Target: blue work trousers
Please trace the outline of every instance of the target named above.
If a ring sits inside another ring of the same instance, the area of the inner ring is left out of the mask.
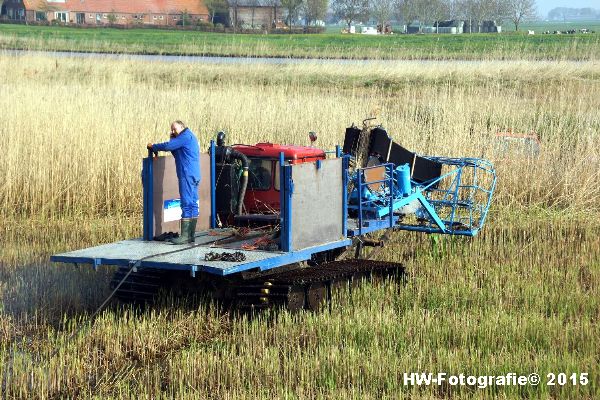
[[[182,214],[182,218],[197,218],[199,214],[198,201],[198,188],[199,180],[192,177],[185,177],[178,180],[181,203]]]

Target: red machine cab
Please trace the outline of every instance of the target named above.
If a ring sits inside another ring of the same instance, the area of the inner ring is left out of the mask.
[[[232,148],[247,156],[250,162],[248,172],[248,185],[244,200],[244,206],[247,213],[278,213],[280,208],[279,181],[279,160],[281,152],[288,164],[298,164],[326,159],[326,155],[323,150],[313,147],[284,145],[269,143],[258,143],[254,145],[236,144]]]

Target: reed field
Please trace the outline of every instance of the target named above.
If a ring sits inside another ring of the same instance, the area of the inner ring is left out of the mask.
[[[384,398],[600,398],[600,112],[600,63],[596,61],[500,61],[375,64],[228,64],[170,63],[0,54],[0,288],[0,394],[6,399],[121,398],[127,399]],[[474,238],[447,237],[414,233],[396,233],[379,258],[406,264],[406,282],[366,283],[349,293],[341,292],[329,311],[292,313],[275,309],[254,316],[238,314],[206,299],[200,302],[166,296],[151,308],[133,309],[113,304],[92,321],[88,317],[106,297],[112,270],[49,264],[51,254],[141,235],[141,160],[146,154],[145,143],[166,140],[170,121],[181,118],[196,133],[204,150],[219,129],[227,131],[229,143],[268,141],[308,145],[308,131],[319,132],[318,145],[329,150],[342,141],[345,127],[374,115],[407,148],[428,155],[488,157],[494,161],[498,175],[498,185],[486,227]],[[471,375],[540,374],[540,386],[404,386],[404,372],[442,372]],[[496,132],[537,132],[542,146],[538,158],[495,151]],[[545,385],[547,373],[589,373],[589,384]]]

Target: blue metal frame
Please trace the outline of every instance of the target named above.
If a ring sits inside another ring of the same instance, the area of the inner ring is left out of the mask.
[[[259,269],[262,271],[302,261],[309,260],[313,255],[321,252],[343,247],[350,246],[353,242],[349,239],[344,239],[339,241],[295,251],[285,252],[280,252],[277,256],[244,264],[236,263],[232,263],[232,268],[226,269],[216,268],[200,264],[195,265],[191,264],[182,264],[159,262],[154,262],[150,260],[145,260],[140,262],[140,267],[156,268],[163,269],[189,271],[193,274],[198,271],[224,276],[252,269]],[[87,264],[91,264],[95,267],[102,265],[123,266],[128,266],[133,262],[137,262],[137,260],[121,259],[99,258],[70,257],[66,256],[51,256],[50,261],[57,262]]]
[[[292,177],[292,165],[284,165],[283,169],[285,182],[284,198],[285,204],[284,212],[285,228],[285,241],[282,246],[281,250],[288,252],[293,250],[292,245],[292,226],[293,222],[292,217],[292,206],[293,208],[292,196],[294,189]]]
[[[488,212],[496,182],[496,176],[492,164],[486,160],[470,158],[461,158],[457,159],[436,157],[427,157],[453,169],[439,177],[425,183],[411,182],[413,189],[410,195],[396,191],[394,179],[394,165],[390,163],[358,169],[355,176],[356,186],[351,199],[354,203],[348,207],[358,211],[358,227],[349,235],[362,235],[368,232],[364,228],[368,222],[369,231],[377,230],[375,226],[383,228],[394,227],[404,230],[471,236],[476,235],[483,225]],[[417,200],[427,217],[424,221],[415,224],[403,223],[396,223],[393,216],[394,211]],[[386,167],[386,178],[368,182],[364,174],[367,169]],[[368,186],[378,183],[382,184],[381,190],[371,191]],[[388,223],[379,225],[376,221],[388,216]],[[488,179],[481,182],[480,174],[487,174]],[[450,181],[441,188],[440,182],[446,182]]]
[[[143,195],[143,240],[148,241],[153,240],[154,232],[153,203],[153,163],[152,152],[150,149],[149,152],[148,157],[143,159],[142,173]]]
[[[351,205],[347,208],[358,210],[358,234],[361,235],[365,233],[363,231],[364,221],[371,219],[364,216],[366,211],[372,216],[379,217],[388,215],[388,222],[387,227],[394,226],[394,219],[393,215],[394,207],[394,200],[393,196],[394,190],[393,177],[394,163],[387,163],[379,165],[357,169],[356,173],[358,200],[356,205]],[[369,186],[378,183],[382,183],[381,193],[383,195],[377,198],[377,204],[371,199],[363,200],[362,196]],[[386,176],[384,179],[368,180],[365,175],[365,171],[384,167],[386,171]],[[382,207],[387,207],[384,212]]]
[[[319,253],[330,250],[348,246],[352,244],[351,240],[346,239],[341,241],[335,242],[300,250],[281,253],[279,257],[274,257],[263,260],[241,265],[230,269],[225,270],[206,266],[199,266],[201,271],[219,275],[229,275],[235,273],[257,268],[262,271],[263,271],[303,261],[310,260],[313,255]],[[149,266],[158,266],[155,264],[149,263]]]
[[[216,215],[216,152],[215,143],[213,139],[210,142],[210,185],[211,189],[210,192],[211,208],[210,225],[211,229],[217,228]]]
[[[398,220],[398,216],[393,216],[393,222],[390,226],[390,218],[380,219],[363,219],[360,222],[360,226],[355,229],[347,229],[347,237],[352,237],[361,236],[373,232],[394,227]]]
[[[286,226],[285,211],[285,189],[286,185],[285,180],[284,166],[285,162],[285,157],[283,152],[281,152],[279,158],[279,175],[280,183],[279,187],[280,201],[280,248],[285,251],[284,248],[285,244],[288,243],[286,236],[287,232]]]
[[[347,228],[348,216],[348,195],[347,191],[349,179],[348,175],[349,161],[349,156],[342,156],[342,168],[343,190],[343,196],[342,203],[343,201],[342,220],[342,228],[343,236],[346,237],[348,236]],[[339,144],[336,148],[337,154],[342,155]]]
[[[408,225],[400,225],[401,229],[420,231],[432,233],[446,233],[457,235],[475,236],[485,223],[496,185],[497,177],[492,163],[487,160],[476,158],[453,158],[424,156],[429,159],[454,168],[440,177],[428,182],[422,183],[420,189],[426,201],[435,210],[450,209],[450,214],[444,221],[448,228],[446,232],[441,232],[436,228],[430,225],[416,227]],[[463,178],[468,172],[472,173],[472,183],[463,183]],[[445,188],[439,189],[439,183],[450,178],[452,179],[449,185]],[[475,192],[488,197],[483,203],[475,198]],[[481,180],[481,175],[490,177],[487,184]],[[463,195],[464,191],[468,191],[468,197]],[[441,198],[433,196],[436,194],[441,195]],[[461,224],[462,228],[455,228]],[[463,212],[457,214],[459,210]]]

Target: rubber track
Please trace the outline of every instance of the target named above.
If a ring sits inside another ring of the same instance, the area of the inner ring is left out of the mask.
[[[302,308],[317,309],[323,301],[331,301],[332,289],[352,283],[357,279],[377,277],[394,277],[403,275],[403,267],[400,263],[366,260],[357,259],[330,262],[314,267],[310,267],[279,273],[245,282],[236,287],[236,302],[240,308],[250,309],[261,308],[283,305],[294,311]]]
[[[163,287],[165,275],[167,271],[163,270],[147,268],[139,268],[138,270],[130,274],[116,293],[115,296],[118,300],[125,303],[138,304],[148,303],[152,302],[159,291]],[[123,278],[128,271],[128,267],[120,267],[113,276],[110,286],[112,290]]]
[[[357,273],[371,273],[377,275],[387,273],[394,273],[403,266],[400,263],[366,260],[350,260],[336,261],[323,264],[317,267],[310,267],[278,274],[272,277],[274,283],[302,284],[331,281],[331,280],[350,277]]]

